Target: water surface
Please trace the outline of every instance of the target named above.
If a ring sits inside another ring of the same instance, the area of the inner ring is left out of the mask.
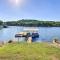
[[[46,42],[51,41],[55,38],[56,38],[60,39],[60,27],[34,27],[39,29],[38,34],[39,32],[39,38],[34,39],[33,41],[35,42],[39,42],[43,41]],[[16,33],[23,31],[23,27],[24,28],[26,27],[16,26],[9,26],[8,28],[4,28],[0,30],[0,41],[4,41],[13,40],[14,39],[15,40],[16,39],[15,36]],[[23,41],[21,39],[23,38],[20,38],[20,41]]]

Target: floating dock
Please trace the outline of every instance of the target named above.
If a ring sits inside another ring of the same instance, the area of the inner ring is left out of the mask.
[[[26,29],[26,27],[23,32],[20,32],[15,35],[16,38],[25,37],[27,40],[27,42],[31,43],[33,38],[39,38],[39,33],[36,31],[39,29],[32,29],[34,28],[30,29]]]

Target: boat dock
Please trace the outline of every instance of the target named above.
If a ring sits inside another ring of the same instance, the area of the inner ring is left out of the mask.
[[[24,31],[22,32],[17,33],[15,36],[15,38],[18,38],[18,41],[20,37],[25,37],[28,43],[31,43],[33,38],[39,38],[39,33],[36,31],[39,29],[24,29]]]

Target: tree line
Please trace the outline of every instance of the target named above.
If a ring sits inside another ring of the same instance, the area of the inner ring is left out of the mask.
[[[12,26],[35,26],[40,27],[38,26],[43,27],[60,27],[60,22],[50,21],[43,21],[35,20],[31,20],[21,19],[23,20],[13,21],[8,21],[6,22],[0,21],[0,25],[7,24],[5,25]]]

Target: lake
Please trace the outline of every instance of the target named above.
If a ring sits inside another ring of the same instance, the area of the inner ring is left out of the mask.
[[[56,38],[60,39],[60,27],[34,27],[39,29],[38,34],[39,32],[39,38],[34,39],[33,41],[36,42],[50,42],[55,38]],[[17,40],[17,38],[15,38],[15,34],[24,30],[22,29],[26,27],[16,26],[8,26],[8,28],[4,28],[0,29],[0,41],[4,41],[13,40]],[[24,41],[22,40],[21,39],[20,37],[20,40],[21,41]]]

